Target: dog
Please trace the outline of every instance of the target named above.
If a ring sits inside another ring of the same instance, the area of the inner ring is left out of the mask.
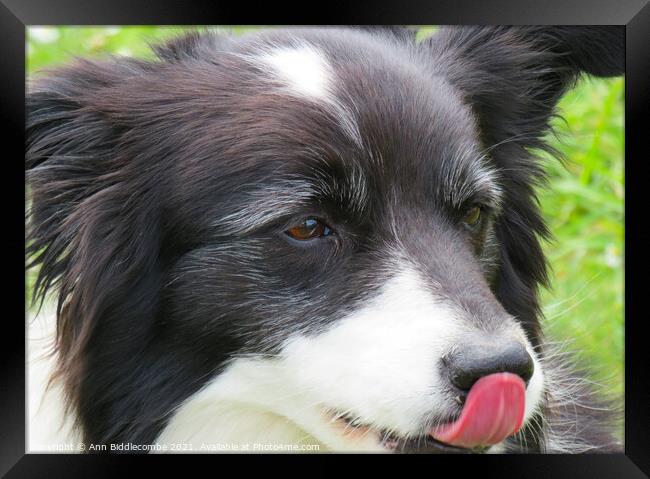
[[[28,268],[39,267],[34,297],[42,303],[50,291],[57,302],[52,322],[30,321],[55,339],[48,356],[35,346],[30,363],[30,448],[73,440],[77,451],[153,452],[164,451],[348,451],[462,453],[620,452],[613,430],[618,419],[611,406],[545,343],[537,289],[547,283],[546,262],[539,242],[549,234],[536,202],[535,187],[544,181],[544,167],[536,152],[553,150],[545,141],[558,100],[583,74],[605,77],[624,74],[624,35],[620,27],[443,27],[421,42],[408,27],[338,27],[273,29],[235,37],[209,31],[193,32],[154,47],[157,59],[77,59],[30,82],[27,102]]]

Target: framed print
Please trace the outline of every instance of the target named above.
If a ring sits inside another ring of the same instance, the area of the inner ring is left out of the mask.
[[[24,250],[8,255],[25,274],[24,324],[11,323],[5,337],[2,470],[10,477],[38,477],[44,469],[76,474],[98,467],[116,471],[155,452],[195,460],[267,453],[292,461],[354,454],[404,456],[433,465],[470,453],[478,467],[514,477],[647,477],[647,382],[638,307],[642,222],[635,219],[643,202],[636,153],[640,146],[640,119],[647,101],[650,6],[630,0],[617,5],[558,4],[555,10],[529,2],[421,7],[394,6],[369,14],[348,8],[336,20],[325,11],[321,22],[257,15],[247,18],[225,5],[159,3],[146,9],[137,4],[89,9],[89,3],[3,2],[3,119],[14,158],[25,157],[24,169],[11,160],[6,182],[12,206],[24,185],[23,238]],[[18,223],[17,204],[8,216]]]

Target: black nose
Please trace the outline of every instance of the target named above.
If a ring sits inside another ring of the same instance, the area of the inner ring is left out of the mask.
[[[534,370],[533,360],[522,343],[514,340],[500,341],[468,340],[458,347],[454,348],[453,352],[445,357],[444,363],[448,369],[451,382],[461,390],[468,391],[477,380],[486,375],[501,372],[508,372],[519,375],[527,384],[532,375]]]

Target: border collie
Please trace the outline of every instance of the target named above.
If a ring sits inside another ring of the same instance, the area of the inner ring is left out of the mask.
[[[125,58],[78,59],[31,82],[27,100],[28,267],[39,267],[35,298],[57,295],[51,356],[30,343],[30,450],[42,450],[75,438],[74,450],[140,451],[287,450],[418,452],[551,452],[620,451],[606,407],[543,341],[537,290],[548,278],[540,241],[548,235],[533,192],[545,176],[535,151],[552,149],[545,143],[556,103],[581,75],[612,76],[624,73],[624,31],[618,27],[445,27],[419,43],[410,29],[372,27],[272,29],[240,37],[198,31],[155,47],[157,60]]]

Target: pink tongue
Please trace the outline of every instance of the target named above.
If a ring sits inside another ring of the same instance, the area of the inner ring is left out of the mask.
[[[519,430],[523,421],[525,406],[525,382],[518,376],[511,373],[495,373],[481,378],[471,388],[460,416],[455,422],[443,425],[432,429],[429,434],[436,440],[452,445],[469,448],[481,445],[486,446],[498,443]]]

